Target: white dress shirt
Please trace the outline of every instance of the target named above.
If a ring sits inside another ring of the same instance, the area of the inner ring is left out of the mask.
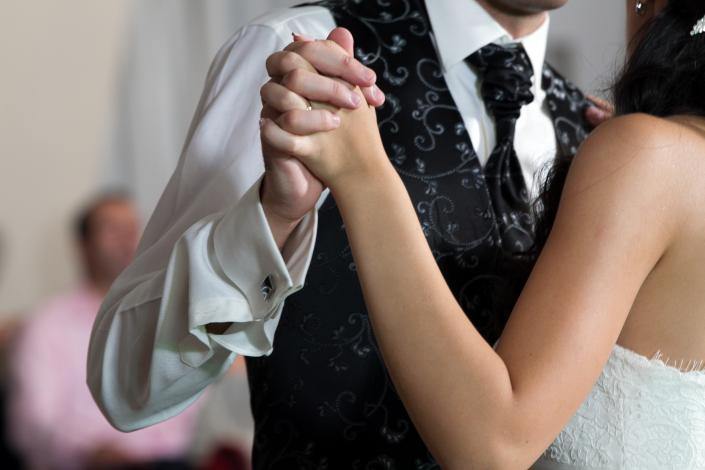
[[[434,0],[426,3],[434,34],[436,47],[447,84],[461,115],[482,166],[486,164],[496,142],[494,121],[487,112],[480,94],[480,83],[476,74],[464,61],[467,57],[489,43],[504,44],[516,41],[487,12],[474,1],[460,0]],[[557,151],[556,137],[551,118],[545,105],[545,91],[540,86],[547,45],[549,22],[548,15],[541,27],[533,33],[519,40],[524,47],[534,70],[532,91],[535,97],[532,103],[522,108],[521,114],[517,122],[515,134],[515,147],[530,194],[537,195],[539,187],[536,174],[552,161]]]
[[[316,209],[307,215],[280,254],[267,223],[259,198],[259,187],[264,168],[259,138],[260,88],[268,79],[264,65],[267,56],[289,44],[292,31],[322,38],[336,25],[329,11],[318,6],[280,10],[258,19],[237,32],[219,51],[210,69],[179,163],[148,223],[135,260],[115,282],[102,305],[92,333],[88,362],[88,383],[98,405],[113,425],[124,430],[138,429],[169,418],[190,405],[205,388],[228,369],[237,354],[256,356],[269,354],[286,296],[302,288],[314,247],[317,219]],[[512,41],[508,34],[473,0],[435,0],[427,5],[446,79],[481,159],[485,163],[494,145],[494,125],[479,96],[477,78],[462,59],[489,42]],[[534,91],[537,99],[523,110],[517,125],[516,149],[529,183],[533,178],[533,171],[555,155],[555,134],[544,109],[540,81],[548,24],[522,41],[536,71]],[[204,327],[210,323],[233,323],[223,335],[208,334]]]

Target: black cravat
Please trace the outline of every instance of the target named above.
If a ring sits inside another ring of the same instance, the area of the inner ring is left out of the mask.
[[[495,120],[497,143],[484,169],[485,177],[500,231],[503,249],[517,254],[530,248],[533,242],[528,193],[519,161],[514,146],[514,139],[516,123],[521,111],[521,107],[532,102],[534,97],[531,91],[533,72],[531,63],[521,43],[503,45],[489,44],[468,57],[467,61],[476,71],[481,82],[481,95],[488,112]]]

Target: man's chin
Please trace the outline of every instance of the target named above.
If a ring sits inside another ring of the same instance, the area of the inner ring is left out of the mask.
[[[498,10],[511,15],[532,15],[557,9],[563,7],[569,0],[486,0],[486,2]]]

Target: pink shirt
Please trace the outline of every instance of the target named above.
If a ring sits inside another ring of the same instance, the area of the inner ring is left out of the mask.
[[[8,433],[14,443],[33,468],[53,468],[68,469],[79,468],[85,458],[98,448],[107,447],[140,460],[149,460],[178,457],[185,454],[190,444],[198,406],[193,406],[175,418],[145,429],[126,434],[115,430],[102,415],[91,396],[86,383],[86,366],[88,345],[92,327],[102,299],[96,292],[85,286],[51,301],[30,318],[21,331],[10,359],[11,377],[8,415],[10,422]]]

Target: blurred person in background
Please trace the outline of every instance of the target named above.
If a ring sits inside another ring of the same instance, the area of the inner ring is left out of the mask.
[[[84,277],[83,282],[71,291],[50,300],[34,312],[23,326],[9,357],[8,435],[29,468],[44,469],[111,468],[189,468],[184,457],[190,446],[198,407],[169,422],[131,434],[124,434],[112,428],[92,400],[85,379],[85,366],[90,332],[101,302],[111,283],[132,260],[140,235],[140,224],[136,210],[129,198],[123,193],[106,193],[93,200],[76,220],[75,231]]]
[[[15,336],[18,321],[16,320],[17,316],[8,311],[2,311],[0,314],[1,321],[0,322],[0,423],[4,423],[7,421],[5,404],[7,399],[7,359],[9,347],[12,343],[11,339]],[[6,429],[4,427],[0,429],[0,468],[19,468],[19,458],[9,442]],[[6,247],[4,233],[0,228],[0,284],[2,283],[5,272],[5,265]]]

